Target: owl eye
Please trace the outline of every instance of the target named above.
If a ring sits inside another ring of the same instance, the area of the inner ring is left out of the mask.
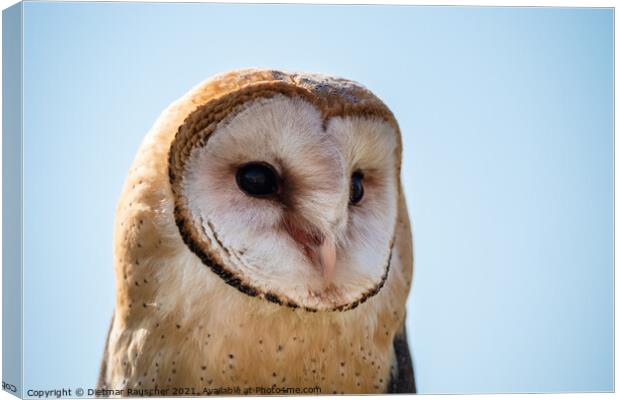
[[[272,166],[263,162],[251,162],[242,166],[237,170],[236,177],[237,184],[242,191],[251,196],[260,197],[264,197],[278,193],[279,186],[278,183],[278,174]]]
[[[363,175],[361,171],[357,171],[352,174],[351,182],[350,197],[350,203],[355,204],[359,203],[363,197],[364,193],[363,182]]]

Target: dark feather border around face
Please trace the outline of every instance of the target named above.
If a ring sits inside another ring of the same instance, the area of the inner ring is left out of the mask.
[[[308,312],[327,311],[347,311],[355,308],[379,292],[384,285],[389,273],[393,250],[395,231],[390,242],[390,251],[384,273],[379,283],[363,294],[358,300],[325,310],[302,306],[284,296],[261,290],[251,285],[240,276],[224,267],[222,262],[204,246],[188,212],[187,201],[181,191],[181,185],[186,160],[194,146],[205,146],[209,137],[216,128],[218,123],[223,120],[245,102],[259,98],[268,98],[280,94],[291,97],[298,96],[311,103],[324,112],[324,122],[332,117],[348,115],[378,116],[394,126],[395,122],[388,109],[373,105],[372,107],[357,103],[348,107],[342,106],[335,113],[325,101],[308,90],[288,83],[280,82],[269,82],[252,85],[210,101],[190,113],[178,130],[170,147],[168,155],[168,172],[175,205],[174,210],[175,221],[184,242],[196,256],[226,283],[249,296],[262,298],[270,302],[295,309],[299,308]],[[399,176],[400,165],[397,165],[396,171]]]

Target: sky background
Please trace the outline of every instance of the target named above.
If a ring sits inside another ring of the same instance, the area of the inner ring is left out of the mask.
[[[415,251],[414,285],[409,299],[407,323],[420,393],[613,391],[613,253],[612,242],[613,90],[613,10],[605,9],[370,6],[243,5],[95,3],[26,3],[24,7],[24,292],[25,388],[94,387],[113,306],[112,233],[115,206],[129,167],[141,141],[161,111],[196,84],[218,72],[250,66],[321,72],[359,80],[384,100],[400,122],[404,144],[402,176],[414,229]]]

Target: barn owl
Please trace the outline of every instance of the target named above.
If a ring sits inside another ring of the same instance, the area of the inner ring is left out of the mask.
[[[101,390],[159,390],[158,394],[208,394],[212,388],[233,388],[247,394],[415,392],[413,370],[405,329],[405,306],[412,280],[413,263],[411,230],[400,179],[401,137],[394,115],[380,99],[357,82],[323,75],[246,68],[222,74],[201,83],[163,112],[143,141],[127,177],[116,213],[114,241],[116,284],[115,311],[107,338],[98,386]]]

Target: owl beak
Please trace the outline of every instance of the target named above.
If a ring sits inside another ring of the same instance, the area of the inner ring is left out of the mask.
[[[317,268],[326,282],[330,281],[335,271],[337,258],[336,253],[336,243],[334,239],[323,234],[319,233],[318,229],[308,229],[308,224],[303,228],[299,228],[299,223],[293,223],[288,221],[285,225],[286,229],[293,240],[300,244],[307,256]]]
[[[319,262],[320,260],[322,274],[325,281],[329,282],[333,276],[335,270],[336,262],[336,247],[334,241],[327,239],[322,242],[319,248]]]

